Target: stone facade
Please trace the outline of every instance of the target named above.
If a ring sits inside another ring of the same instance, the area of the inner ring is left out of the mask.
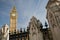
[[[9,40],[9,26],[6,24],[2,26],[2,40]]]
[[[52,32],[53,40],[60,40],[60,0],[49,0],[49,1],[46,7],[47,11],[47,18],[51,32]]]
[[[41,29],[40,25],[43,24],[33,16],[30,21],[29,26],[30,30],[29,28],[29,36],[30,40],[43,40],[43,35],[40,29]]]

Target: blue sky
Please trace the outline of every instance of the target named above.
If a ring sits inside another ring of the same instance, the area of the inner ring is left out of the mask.
[[[9,23],[10,21],[9,17],[10,19],[10,13],[13,6],[15,5],[17,10],[18,16],[17,24],[17,28],[26,28],[27,27],[32,16],[34,16],[42,22],[44,26],[44,23],[46,19],[46,8],[45,8],[47,4],[48,0],[0,0],[0,27],[5,24],[9,24],[7,25],[11,24]]]

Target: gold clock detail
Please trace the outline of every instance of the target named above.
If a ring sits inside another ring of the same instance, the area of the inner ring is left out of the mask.
[[[12,16],[16,16],[16,14],[12,14]]]
[[[17,14],[15,6],[14,6],[11,12],[10,17],[10,33],[13,33],[16,29],[17,18]]]

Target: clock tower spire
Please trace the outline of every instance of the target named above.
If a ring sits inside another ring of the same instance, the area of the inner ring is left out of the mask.
[[[14,6],[10,13],[10,32],[12,32],[16,31],[16,29],[17,17],[16,7]]]

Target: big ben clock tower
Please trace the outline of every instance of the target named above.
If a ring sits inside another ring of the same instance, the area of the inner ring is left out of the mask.
[[[17,19],[17,14],[15,6],[14,6],[10,14],[10,32],[12,32],[16,31],[16,27]]]

